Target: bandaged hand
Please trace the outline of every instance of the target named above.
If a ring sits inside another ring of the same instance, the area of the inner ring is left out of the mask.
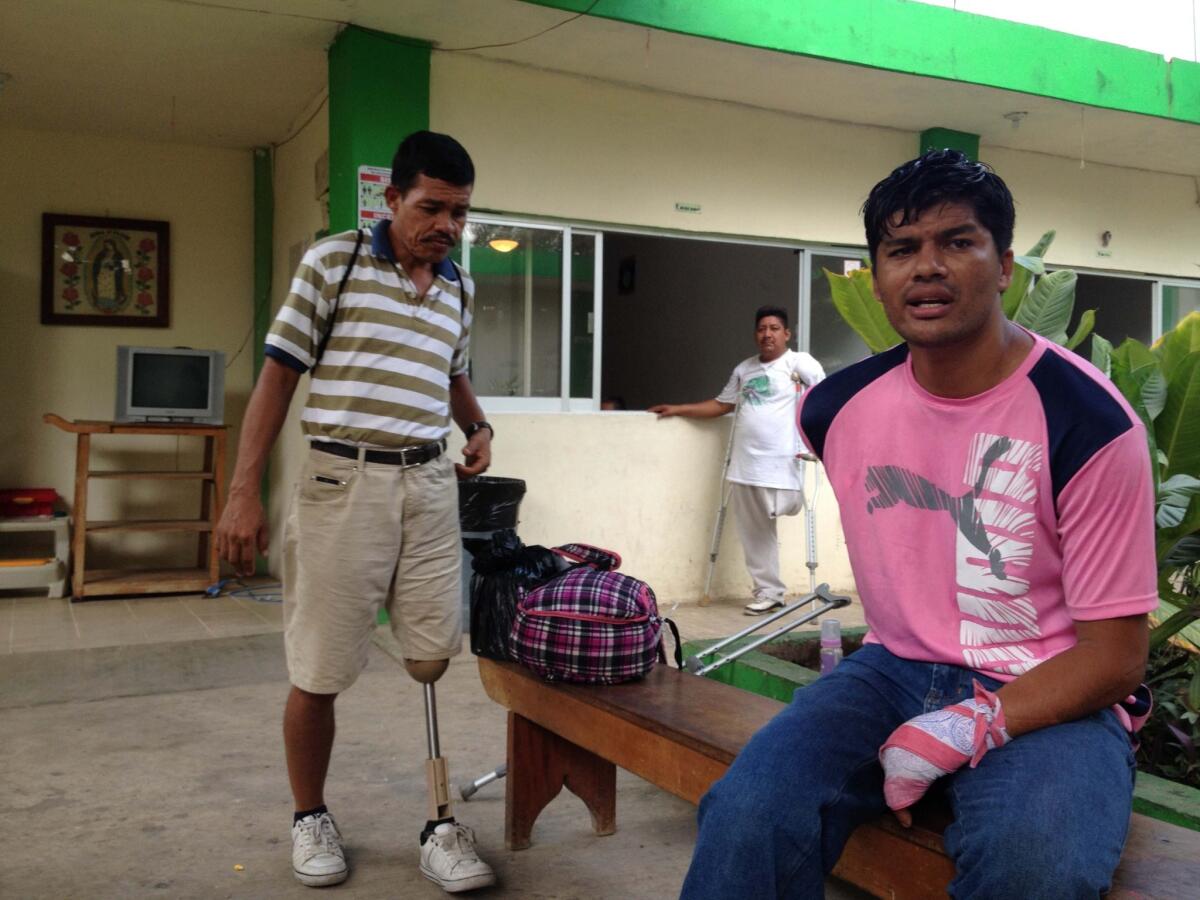
[[[925,794],[934,781],[959,769],[968,762],[973,769],[986,752],[1009,743],[1000,699],[976,681],[974,698],[908,720],[893,732],[880,750],[880,761],[884,771],[884,800],[906,827],[911,821],[911,815],[905,811]]]

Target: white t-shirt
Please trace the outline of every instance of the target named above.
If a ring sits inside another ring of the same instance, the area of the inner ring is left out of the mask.
[[[735,368],[728,382],[716,399],[725,403],[736,404],[740,394],[741,399],[727,480],[737,483],[795,490],[802,489],[797,453],[808,452],[799,436],[795,415],[796,406],[801,393],[824,378],[823,368],[810,354],[789,350],[775,360],[764,364],[757,355],[746,359]]]

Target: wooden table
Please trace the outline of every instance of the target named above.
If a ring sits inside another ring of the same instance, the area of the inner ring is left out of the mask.
[[[225,477],[227,428],[223,425],[194,424],[118,423],[109,421],[69,420],[48,412],[42,420],[76,436],[75,482],[73,516],[71,594],[74,601],[103,596],[172,593],[202,591],[219,579],[219,561],[212,535],[223,508]],[[88,520],[88,484],[98,479],[133,480],[201,481],[200,515],[193,519],[115,520]],[[181,532],[197,534],[196,566],[191,568],[109,569],[89,569],[86,564],[87,538],[90,533],[141,532]],[[94,435],[184,436],[204,439],[204,461],[200,470],[91,470],[90,465],[91,441]]]

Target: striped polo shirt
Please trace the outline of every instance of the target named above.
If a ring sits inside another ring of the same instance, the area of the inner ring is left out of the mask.
[[[301,419],[304,433],[311,438],[360,446],[389,449],[442,440],[449,432],[449,379],[466,371],[474,286],[469,276],[448,259],[437,268],[433,284],[422,299],[396,259],[388,233],[390,221],[380,221],[364,239],[346,285],[337,302],[328,343],[319,362],[316,358],[336,295],[354,250],[355,231],[330,236],[313,244],[305,254],[292,281],[290,291],[267,336],[265,354],[299,372],[312,371],[310,388]]]

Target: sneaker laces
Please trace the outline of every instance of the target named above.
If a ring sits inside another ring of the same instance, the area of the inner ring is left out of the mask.
[[[306,858],[310,858],[320,852],[336,853],[340,836],[331,816],[327,815],[309,816],[297,823],[299,831],[299,841]]]
[[[474,834],[468,827],[456,822],[453,826],[453,830],[434,835],[443,851],[455,858],[455,864],[475,862],[479,860],[474,844]]]

